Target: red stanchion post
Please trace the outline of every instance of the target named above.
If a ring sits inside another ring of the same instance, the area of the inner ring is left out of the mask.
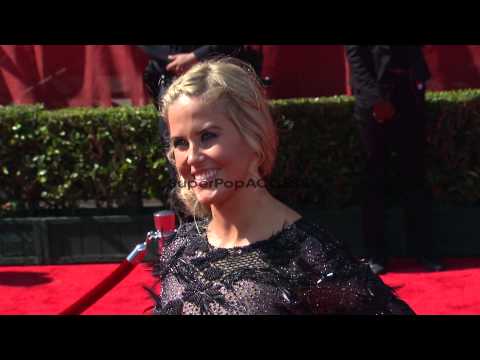
[[[175,230],[176,226],[176,217],[174,212],[170,210],[165,210],[163,211],[159,211],[154,214],[154,222],[156,230],[163,236],[159,237],[157,244],[158,248],[157,249],[158,256],[163,250],[164,243],[164,239],[170,237]]]

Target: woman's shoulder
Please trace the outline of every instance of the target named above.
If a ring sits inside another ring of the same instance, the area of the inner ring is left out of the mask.
[[[195,222],[183,222],[177,229],[174,236],[167,238],[164,243],[160,254],[155,261],[155,269],[154,274],[161,277],[165,276],[177,262],[187,254],[194,244],[200,244],[201,242],[200,229],[205,226],[205,221],[200,220]]]
[[[328,228],[319,221],[313,221],[302,218],[295,223],[295,228],[297,232],[297,240],[300,244],[300,248],[303,258],[313,265],[319,261],[324,262],[334,259],[338,260],[341,258],[346,259],[350,259],[351,255],[344,243],[328,230]]]
[[[182,222],[176,231],[175,235],[171,238],[164,244],[163,255],[164,258],[170,258],[176,255],[181,251],[185,249],[189,245],[199,241],[204,230],[208,223],[207,220],[195,220],[197,221]]]
[[[199,219],[201,220],[197,220],[182,222],[179,226],[176,232],[177,232],[177,237],[186,237],[194,235],[198,235],[201,234],[208,224],[208,221],[205,219]]]
[[[302,245],[300,254],[301,266],[311,286],[301,296],[306,298],[305,302],[310,304],[311,310],[316,313],[371,314],[412,314],[411,308],[399,299],[391,288],[383,283],[381,279],[372,273],[368,265],[356,259],[344,244],[333,235],[323,226],[316,222],[301,220],[296,225],[298,236]]]
[[[330,232],[326,226],[319,221],[313,221],[309,219],[302,217],[294,223],[297,230],[299,234],[299,241],[302,243],[310,243],[313,245],[327,247],[342,247],[343,243]]]

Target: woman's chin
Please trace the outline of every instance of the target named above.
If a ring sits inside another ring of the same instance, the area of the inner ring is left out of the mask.
[[[195,191],[195,195],[199,203],[200,203],[204,206],[208,206],[213,205],[219,202],[220,200],[220,196],[218,189],[209,189],[205,188],[207,189],[196,189]]]
[[[195,195],[198,201],[204,206],[210,206],[215,205],[217,206],[225,202],[230,197],[231,189],[226,189],[221,187],[219,188],[197,188],[195,191]]]

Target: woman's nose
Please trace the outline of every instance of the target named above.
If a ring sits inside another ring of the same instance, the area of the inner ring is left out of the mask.
[[[198,146],[194,145],[193,144],[190,148],[189,153],[187,159],[187,164],[190,166],[200,162],[204,160],[205,157],[201,150]]]

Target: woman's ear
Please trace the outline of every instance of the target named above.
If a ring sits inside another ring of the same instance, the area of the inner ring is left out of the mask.
[[[257,180],[261,178],[259,169],[262,162],[262,157],[258,154],[256,154],[256,155],[253,160],[253,161],[250,162],[249,169],[249,173],[253,178],[253,179]]]

